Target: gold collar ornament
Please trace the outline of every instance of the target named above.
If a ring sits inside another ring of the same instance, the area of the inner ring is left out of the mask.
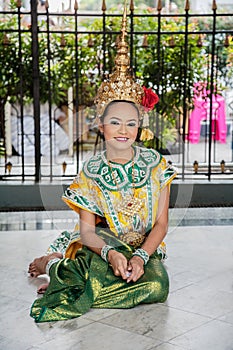
[[[118,186],[118,183],[113,171],[110,161],[108,161],[108,165],[110,169],[111,175],[117,189],[121,196],[121,201],[117,204],[116,210],[119,214],[123,215],[126,219],[131,225],[133,229],[134,216],[140,213],[141,210],[143,210],[143,206],[145,205],[144,200],[135,196],[135,190],[134,167],[134,157],[132,160],[132,194],[127,194],[123,196],[123,195]],[[145,233],[136,232],[132,229],[120,235],[120,239],[124,242],[133,246],[136,248],[142,244],[146,237]]]
[[[158,96],[153,91],[137,83],[131,73],[128,42],[126,42],[127,30],[127,0],[125,0],[123,16],[122,20],[121,33],[117,47],[117,52],[115,60],[115,67],[113,72],[108,79],[102,82],[99,89],[95,100],[97,117],[101,117],[109,103],[115,101],[127,101],[135,103],[139,110],[143,123],[142,127],[145,128],[141,134],[141,140],[143,141],[152,139],[154,136],[153,132],[149,128],[149,120],[148,111],[154,108],[154,106],[159,100]]]
[[[133,220],[134,215],[138,214],[142,208],[144,203],[142,199],[137,197],[135,197],[135,188],[134,167],[134,157],[132,160],[132,194],[127,194],[123,196],[120,189],[119,188],[118,183],[113,171],[110,161],[108,161],[108,165],[110,169],[111,176],[119,193],[120,193],[122,198],[120,202],[118,203],[117,208],[116,208],[118,212],[127,217],[128,220]]]

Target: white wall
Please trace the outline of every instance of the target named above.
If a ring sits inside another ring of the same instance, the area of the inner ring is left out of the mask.
[[[52,12],[62,11],[62,7],[63,5],[65,10],[68,9],[70,2],[70,0],[48,0],[49,6],[49,11]],[[30,0],[24,0],[23,3],[23,7],[27,9],[30,9]],[[71,9],[75,8],[74,7],[74,0],[71,0]],[[0,0],[0,1],[4,1],[2,0]],[[80,2],[79,0],[78,3]]]
[[[190,0],[191,8],[192,12],[201,13],[211,13],[212,11],[212,5],[213,1],[211,0]],[[218,10],[220,11],[224,9],[233,12],[233,0],[216,0],[217,6],[217,12]]]

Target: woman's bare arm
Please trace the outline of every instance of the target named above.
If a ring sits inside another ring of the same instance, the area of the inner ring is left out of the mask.
[[[168,186],[164,189],[163,189],[160,195],[156,222],[150,233],[147,238],[143,244],[141,248],[147,252],[149,256],[155,252],[155,251],[163,240],[166,235],[168,226],[168,219],[169,197],[169,188]],[[127,282],[131,281],[136,282],[144,273],[144,262],[142,258],[138,256],[133,256],[129,262],[128,270],[131,271],[131,275],[128,277]]]
[[[106,244],[104,240],[95,233],[95,215],[89,212],[84,210],[80,210],[80,232],[82,243],[90,249],[99,255],[101,255],[101,250]],[[127,279],[127,274],[126,276],[128,262],[124,255],[114,250],[110,250],[108,254],[108,260],[111,265],[115,275],[120,276],[124,279]]]
[[[150,255],[154,253],[165,237],[167,233],[168,227],[168,220],[169,198],[170,193],[169,189],[169,186],[166,186],[162,191],[159,199],[157,217],[156,222],[150,233],[142,246],[143,249]]]
[[[90,248],[93,251],[99,255],[101,254],[101,250],[104,245],[106,244],[104,240],[97,235],[95,231],[95,220],[96,222],[95,214],[92,213],[81,209],[80,212],[80,233],[81,239],[83,244]]]

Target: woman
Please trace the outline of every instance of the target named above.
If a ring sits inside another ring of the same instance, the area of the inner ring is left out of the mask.
[[[106,151],[102,152],[85,163],[83,169],[77,178],[64,195],[65,201],[80,214],[80,236],[73,240],[67,249],[66,255],[76,259],[60,259],[56,262],[54,258],[57,252],[42,258],[40,262],[34,263],[34,272],[38,273],[38,265],[40,273],[45,273],[45,266],[50,262],[54,262],[51,266],[49,271],[51,282],[43,298],[35,301],[31,313],[37,322],[61,320],[81,315],[91,307],[110,308],[117,308],[132,307],[140,303],[162,302],[166,300],[168,293],[168,277],[161,261],[161,255],[158,249],[167,232],[169,195],[169,184],[175,175],[173,169],[165,168],[165,160],[155,151],[133,146],[138,131],[139,123],[138,109],[132,103],[120,101],[111,103],[106,110],[100,128],[104,135],[106,143]],[[110,229],[101,228],[106,226]]]
[[[161,260],[164,256],[162,243],[167,231],[169,198],[169,185],[176,174],[175,169],[167,167],[165,159],[156,151],[139,147],[134,145],[142,118],[141,105],[146,92],[132,78],[128,72],[129,65],[127,47],[125,40],[124,13],[121,39],[118,49],[115,72],[110,76],[109,81],[102,83],[97,98],[97,113],[99,117],[99,128],[105,139],[106,149],[85,162],[82,170],[63,196],[66,203],[80,215],[80,225],[72,235],[66,232],[51,245],[49,255],[34,260],[29,269],[30,274],[35,276],[47,272],[50,277],[50,283],[43,297],[35,301],[31,310],[31,315],[38,322],[62,320],[80,316],[91,308],[130,308],[142,303],[165,302],[169,289],[169,280]]]

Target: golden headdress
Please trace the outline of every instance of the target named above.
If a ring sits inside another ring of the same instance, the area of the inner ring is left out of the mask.
[[[126,42],[127,30],[127,0],[125,0],[123,16],[122,21],[121,33],[117,47],[117,52],[115,60],[115,67],[113,72],[108,79],[102,82],[99,89],[95,100],[97,117],[101,117],[103,114],[108,104],[113,101],[117,101],[121,100],[133,102],[140,108],[142,105],[141,111],[146,112],[146,110],[143,106],[143,101],[145,97],[146,88],[137,83],[131,73],[129,53],[128,43]],[[153,133],[148,129],[149,123],[147,112],[144,116],[142,112],[142,118],[144,117],[144,122],[142,126],[147,129],[142,131],[141,140],[149,139],[153,138]],[[152,92],[151,93],[155,95],[157,99],[155,103],[159,102],[158,101],[158,96]]]

